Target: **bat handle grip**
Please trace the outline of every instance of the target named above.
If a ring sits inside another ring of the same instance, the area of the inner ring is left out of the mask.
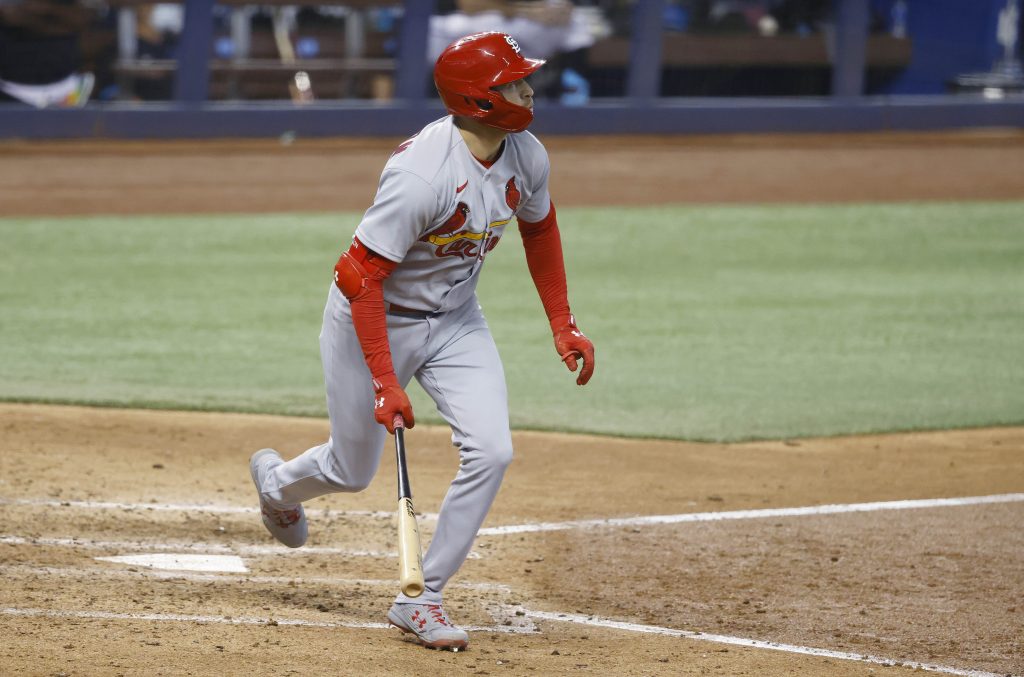
[[[393,418],[393,428],[397,430],[398,429],[405,429],[404,419],[401,413],[396,413]]]

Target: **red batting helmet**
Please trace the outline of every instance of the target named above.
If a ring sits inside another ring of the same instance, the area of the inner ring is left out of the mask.
[[[484,32],[462,38],[449,45],[439,56],[434,69],[434,81],[441,98],[450,113],[474,118],[489,126],[511,132],[523,131],[534,118],[531,109],[508,102],[502,95],[490,88],[522,79],[535,71],[546,61],[522,57],[519,45],[511,36],[498,32]]]

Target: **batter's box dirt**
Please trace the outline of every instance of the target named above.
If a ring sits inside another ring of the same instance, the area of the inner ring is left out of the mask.
[[[1020,502],[901,511],[481,535],[476,552],[445,592],[452,619],[473,628],[470,651],[456,656],[418,649],[384,627],[384,614],[398,586],[392,520],[366,515],[394,508],[393,468],[384,467],[369,491],[311,502],[311,548],[292,551],[275,545],[259,526],[247,469],[247,456],[270,436],[296,441],[282,449],[290,457],[321,436],[323,421],[289,418],[0,405],[5,427],[0,466],[0,569],[1,672],[107,674],[286,674],[345,674],[502,674],[575,672],[631,675],[726,674],[910,674],[910,669],[838,659],[866,654],[982,674],[1022,672],[1024,538],[1017,527],[1024,519]],[[577,520],[1022,492],[1023,428],[803,441],[798,449],[779,443],[713,445],[516,434],[517,457],[485,527]],[[450,438],[446,430],[417,426],[415,485],[419,509],[435,512],[452,473]],[[162,571],[122,558],[163,552],[235,556],[249,569],[239,574]],[[89,508],[88,502],[221,505],[225,512]],[[550,475],[574,476],[573,494],[536,493]],[[702,471],[665,488],[663,468],[679,462]],[[701,633],[716,633],[727,640],[785,642],[789,648],[730,644]],[[820,656],[792,652],[802,648],[827,652]],[[195,437],[170,433],[198,429]]]

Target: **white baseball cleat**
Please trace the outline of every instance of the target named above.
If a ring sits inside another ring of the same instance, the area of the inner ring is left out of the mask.
[[[263,449],[253,454],[250,460],[250,472],[259,496],[263,523],[269,532],[279,541],[288,547],[295,548],[302,546],[308,538],[308,524],[301,504],[283,508],[272,507],[263,497],[262,481],[267,472],[283,462],[279,454],[273,449]]]
[[[387,615],[388,621],[403,632],[413,634],[422,646],[435,649],[449,649],[455,652],[467,648],[469,638],[467,633],[450,622],[441,605],[425,604],[402,604],[394,603]]]

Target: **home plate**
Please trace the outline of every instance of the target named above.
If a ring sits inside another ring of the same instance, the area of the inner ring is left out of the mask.
[[[219,555],[157,553],[149,554],[106,557],[97,557],[96,560],[168,570],[179,570],[211,572],[247,573],[248,569],[240,557],[233,555]]]

